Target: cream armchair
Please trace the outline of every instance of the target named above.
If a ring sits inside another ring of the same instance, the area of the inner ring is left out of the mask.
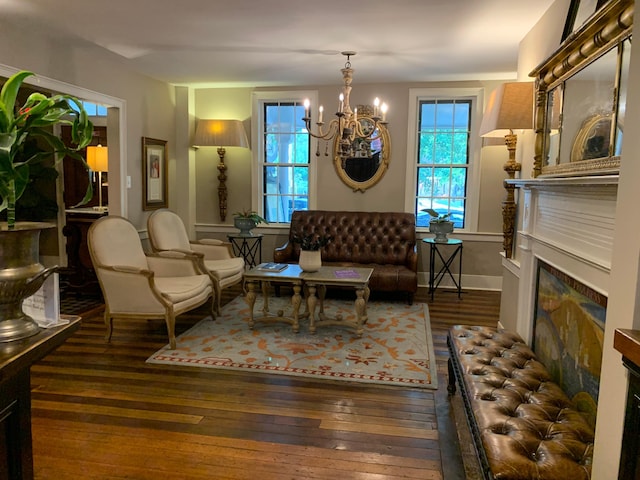
[[[112,333],[114,318],[160,318],[165,320],[171,349],[176,349],[175,326],[176,316],[202,305],[211,299],[211,313],[213,314],[214,287],[209,275],[203,274],[192,256],[175,252],[164,254],[145,254],[137,230],[127,219],[117,216],[106,216],[93,223],[88,232],[88,244],[91,257],[105,300],[105,311],[104,318],[107,329],[106,341],[110,341]]]
[[[159,209],[150,215],[147,222],[149,238],[152,248],[156,252],[166,252],[170,251],[191,254],[199,254],[203,256],[201,265],[204,271],[210,275],[214,284],[216,298],[215,307],[216,312],[220,313],[220,302],[222,290],[242,281],[245,265],[244,260],[233,255],[231,244],[215,239],[202,239],[198,241],[190,241],[183,223],[178,215],[168,209]]]

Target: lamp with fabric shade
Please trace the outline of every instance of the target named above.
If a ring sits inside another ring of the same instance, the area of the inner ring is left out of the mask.
[[[516,161],[517,134],[513,130],[533,129],[534,123],[534,82],[509,82],[501,85],[493,91],[488,101],[479,132],[481,137],[503,137],[509,153],[508,160],[503,167],[509,179],[515,179],[515,173],[521,171],[521,164]],[[514,191],[515,187],[507,182],[505,182],[506,197],[502,205],[504,239],[503,244],[506,257],[511,259],[515,226],[516,207]]]
[[[108,148],[100,144],[96,146],[88,146],[86,150],[86,161],[92,171],[96,172],[98,179],[99,205],[98,207],[94,207],[95,210],[104,211],[108,208],[102,205],[102,172],[108,172]]]
[[[219,156],[219,163],[217,167],[219,172],[218,177],[219,182],[218,191],[220,220],[225,221],[227,209],[226,165],[224,159],[226,152],[226,147],[234,147],[249,148],[249,144],[245,129],[241,121],[237,120],[224,120],[202,119],[198,121],[194,141],[194,147],[208,147],[213,146],[218,147],[217,152]]]

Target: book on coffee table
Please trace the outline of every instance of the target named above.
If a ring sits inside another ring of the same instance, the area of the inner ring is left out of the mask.
[[[282,271],[287,268],[288,265],[283,263],[278,263],[268,262],[270,263],[265,263],[261,264],[257,267],[259,270],[277,272]]]

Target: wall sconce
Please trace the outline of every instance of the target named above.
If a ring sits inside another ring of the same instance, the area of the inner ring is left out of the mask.
[[[509,157],[503,168],[510,179],[515,179],[515,173],[521,171],[521,164],[516,161],[517,134],[513,130],[533,129],[534,95],[534,82],[512,82],[503,84],[491,93],[479,132],[481,137],[503,137],[509,153]],[[514,194],[515,186],[508,184],[505,180],[504,185],[506,196],[502,204],[503,224],[503,245],[506,258],[511,258],[515,228],[516,207]]]
[[[224,157],[226,153],[225,147],[236,147],[249,148],[249,144],[244,126],[240,120],[217,120],[203,119],[198,121],[194,141],[194,147],[216,146],[219,157],[219,163],[217,167],[219,172],[218,177],[219,182],[218,191],[220,220],[224,222],[226,217],[227,207],[226,166],[224,162]]]
[[[96,146],[88,146],[86,149],[86,160],[91,170],[97,174],[98,178],[99,206],[97,207],[93,207],[95,210],[103,212],[108,210],[108,207],[102,205],[102,172],[108,172],[108,147],[103,147],[100,143]]]

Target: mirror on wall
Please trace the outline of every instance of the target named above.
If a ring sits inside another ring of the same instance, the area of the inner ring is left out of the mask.
[[[551,57],[530,74],[537,79],[536,129],[537,133],[534,176],[561,176],[617,173],[619,169],[625,111],[634,5],[633,0],[611,0],[595,14],[576,36],[569,37]]]
[[[573,162],[608,157],[613,153],[610,149],[612,119],[614,115],[614,97],[617,74],[618,52],[616,48],[611,50],[577,73],[566,80],[563,94],[562,141],[559,162]]]
[[[338,155],[340,139],[336,136],[334,143],[334,166],[338,175],[343,182],[355,191],[364,191],[378,183],[388,168],[390,147],[390,137],[386,125],[380,124],[376,127],[375,122],[369,114],[359,114],[363,111],[368,112],[367,107],[358,106],[358,119],[364,133],[374,132],[371,139],[355,138],[352,144],[352,156],[345,158]]]

